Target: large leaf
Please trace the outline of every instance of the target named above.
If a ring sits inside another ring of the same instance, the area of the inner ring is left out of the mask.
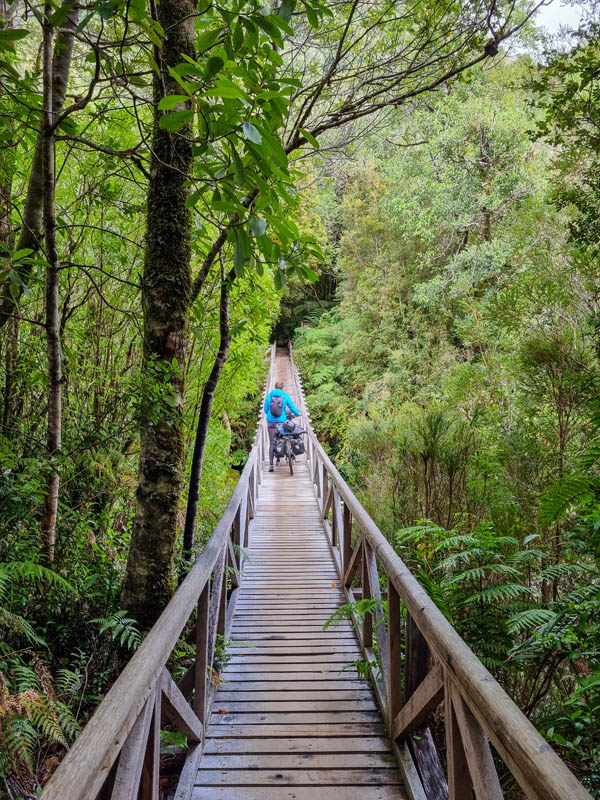
[[[257,144],[262,144],[262,139],[261,135],[255,126],[251,122],[244,121],[242,126],[244,135],[251,141]]]
[[[159,127],[164,130],[170,132],[175,132],[181,130],[193,118],[194,112],[191,110],[185,110],[181,111],[178,111],[162,116],[159,121]]]
[[[249,226],[251,231],[254,236],[259,237],[263,236],[265,233],[267,225],[265,220],[257,216],[252,215],[249,220]]]
[[[189,97],[186,95],[169,95],[164,97],[159,101],[158,108],[161,110],[172,110],[178,105],[185,102],[189,101]]]

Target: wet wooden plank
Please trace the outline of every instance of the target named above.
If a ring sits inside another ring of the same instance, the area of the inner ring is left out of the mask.
[[[254,509],[253,527],[244,572],[232,620],[228,658],[213,704],[206,733],[205,750],[194,781],[193,800],[330,800],[407,800],[370,683],[359,679],[353,662],[362,658],[355,632],[349,622],[323,630],[325,623],[346,600],[328,542],[312,480],[312,464],[299,460],[293,477],[281,467],[270,473],[265,471]],[[288,359],[276,355],[276,371],[281,367],[281,380],[291,384]]]
[[[307,688],[303,691],[299,691],[298,682],[288,682],[285,689],[248,691],[245,685],[241,686],[239,691],[231,690],[229,686],[224,687],[223,691],[219,690],[214,701],[216,705],[234,702],[270,702],[277,701],[296,702],[310,702],[314,703],[321,701],[351,702],[355,700],[374,700],[374,693],[369,689],[339,689],[315,690],[311,682],[307,682]]]
[[[245,724],[279,725],[314,724],[376,723],[380,720],[379,711],[307,711],[303,712],[297,711],[281,712],[271,711],[219,713],[223,710],[217,705],[213,705],[213,710],[209,722],[211,726]]]
[[[388,753],[384,752],[322,753],[298,753],[256,754],[251,757],[247,754],[205,755],[202,760],[202,769],[225,770],[250,769],[254,770],[325,769],[352,769],[361,768],[396,769],[395,761]]]
[[[222,698],[216,698],[213,707],[219,714],[223,710],[227,710],[229,714],[252,713],[256,712],[266,716],[276,712],[291,712],[300,714],[328,712],[342,712],[347,713],[347,708],[353,708],[352,713],[365,711],[378,713],[378,708],[373,698],[362,698],[354,697],[350,701],[346,698],[338,699],[311,699],[309,695],[302,699],[296,698],[292,700],[280,699],[262,700],[226,700]]]
[[[281,786],[261,787],[259,794],[255,787],[219,787],[215,786],[205,787],[195,786],[191,800],[316,800],[314,787],[295,786],[289,789]],[[339,786],[323,786],[319,788],[318,800],[409,800],[402,786],[363,786],[354,787],[346,785]]]
[[[206,741],[205,755],[218,754],[243,754],[247,755],[266,754],[275,754],[279,759],[286,754],[308,753],[335,754],[378,753],[389,756],[389,743],[387,739],[382,737],[364,735],[355,737],[340,737],[316,738],[312,736],[308,738],[296,737],[288,738],[248,738],[238,739],[234,738],[220,739],[212,738]]]
[[[281,769],[275,771],[271,770],[238,769],[234,770],[212,770],[199,768],[196,779],[196,785],[270,786],[329,786],[343,784],[353,786],[365,784],[373,784],[378,786],[389,785],[401,785],[402,781],[396,769],[376,768],[352,769],[287,770]]]

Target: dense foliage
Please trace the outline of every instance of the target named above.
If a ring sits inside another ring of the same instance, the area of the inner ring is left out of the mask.
[[[324,441],[384,531],[474,648],[592,787],[598,772],[598,557],[600,553],[597,470],[599,322],[597,272],[597,30],[589,25],[570,50],[548,55],[545,68],[501,49],[534,12],[532,2],[419,3],[228,0],[224,3],[47,0],[40,4],[0,0],[0,780],[9,797],[34,797],[165,603],[227,502],[252,440],[269,339],[285,342],[299,324],[298,351],[311,391],[309,402]]]
[[[525,56],[448,86],[423,108],[398,116],[386,136],[369,138],[338,177],[320,181],[323,208],[329,210],[330,241],[336,248],[339,304],[332,310],[313,314],[297,335],[296,352],[309,388],[308,402],[321,435],[371,514],[453,623],[531,719],[559,748],[592,790],[600,791],[600,693],[600,640],[597,633],[600,605],[598,477],[598,240],[584,215],[595,212],[595,150],[577,122],[582,106],[596,120],[597,44],[586,38],[573,56],[559,55],[539,74]],[[583,57],[591,61],[587,85],[580,84]]]

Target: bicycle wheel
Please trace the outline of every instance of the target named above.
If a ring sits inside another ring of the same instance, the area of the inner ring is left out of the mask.
[[[293,457],[290,438],[286,436],[285,443],[285,449],[286,457],[288,461],[291,476],[293,474]]]

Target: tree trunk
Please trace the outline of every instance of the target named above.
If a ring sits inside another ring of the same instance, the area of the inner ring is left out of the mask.
[[[43,101],[42,146],[43,214],[47,266],[46,303],[46,331],[48,362],[48,404],[47,449],[52,458],[61,450],[62,428],[61,368],[59,324],[59,262],[56,239],[55,199],[54,134],[52,49],[53,31],[49,18],[53,11],[50,0],[46,0],[43,39]],[[47,494],[42,517],[43,545],[47,561],[52,564],[55,560],[56,528],[59,486],[59,476],[57,470],[53,468],[48,480]]]
[[[174,587],[173,558],[178,530],[177,515],[181,489],[184,451],[183,408],[183,379],[191,297],[191,212],[186,206],[188,191],[186,184],[192,161],[190,141],[192,127],[186,126],[177,135],[158,128],[160,113],[156,107],[154,126],[150,182],[148,194],[146,248],[142,290],[144,325],[143,367],[144,372],[138,488],[136,494],[136,512],[121,599],[122,606],[135,616],[144,628],[152,625],[170,598]],[[154,97],[156,105],[165,94],[180,94],[180,87],[167,71],[184,60],[183,55],[194,56],[193,39],[195,4],[189,0],[162,0],[158,6],[158,19],[167,34],[162,48],[155,50],[155,58],[161,67],[161,76],[154,76]],[[156,395],[162,400],[157,410]]]
[[[183,543],[183,559],[189,559],[192,551],[194,540],[194,531],[205,447],[209,426],[215,391],[228,356],[231,340],[229,322],[229,295],[231,284],[231,280],[222,275],[219,324],[220,336],[219,348],[209,377],[204,387],[201,406],[198,421],[191,469]]]
[[[16,250],[27,248],[37,252],[40,246],[43,216],[43,126],[41,126],[36,142],[23,214],[23,220]],[[79,8],[76,4],[69,12],[65,21],[58,32],[56,44],[56,55],[52,62],[52,113],[57,116],[62,109],[65,98],[71,62],[75,31],[78,22]],[[0,288],[0,329],[4,326],[15,310],[23,291],[22,287],[5,281]],[[32,267],[28,263],[15,265],[22,282],[27,284]],[[71,5],[70,0],[64,0],[62,7]]]
[[[5,437],[11,439],[11,430],[15,408],[15,400],[14,396],[15,386],[15,373],[18,349],[19,320],[16,315],[10,319],[7,334],[5,356],[5,371],[4,404],[2,418],[2,432]]]

